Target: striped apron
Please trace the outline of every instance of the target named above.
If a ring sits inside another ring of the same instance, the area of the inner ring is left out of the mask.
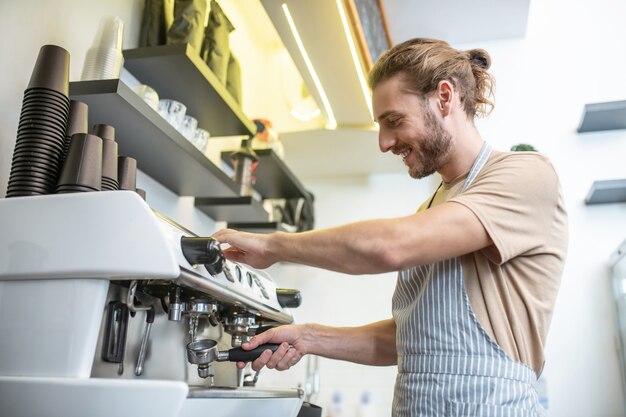
[[[510,358],[489,335],[479,322],[472,309],[465,287],[460,257],[427,265],[422,265],[400,272],[393,298],[393,314],[397,327],[398,374],[394,391],[393,417],[459,416],[468,417],[488,416],[499,417],[530,417],[543,416],[544,412],[539,404],[535,387],[536,375],[531,368]],[[485,143],[476,159],[460,192],[467,189],[491,154],[491,147]]]

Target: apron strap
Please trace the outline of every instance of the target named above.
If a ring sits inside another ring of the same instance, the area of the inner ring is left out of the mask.
[[[465,191],[469,187],[484,165],[488,159],[491,153],[492,149],[491,145],[489,143],[485,142],[482,147],[472,166],[463,186],[461,192]]]

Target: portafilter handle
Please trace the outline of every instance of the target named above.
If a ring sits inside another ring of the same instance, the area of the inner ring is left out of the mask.
[[[205,378],[209,376],[208,367],[213,361],[224,362],[222,361],[239,362],[250,362],[256,360],[264,351],[269,349],[273,352],[277,350],[280,344],[267,344],[261,345],[254,349],[247,351],[241,348],[235,348],[225,351],[218,351],[216,341],[209,339],[204,339],[192,342],[187,345],[187,358],[190,363],[198,365],[198,373],[200,377]]]
[[[241,347],[233,348],[227,351],[219,352],[217,361],[246,362],[251,362],[255,360],[266,350],[270,350],[274,353],[280,346],[280,344],[265,344],[257,347],[257,348],[250,350],[245,350]]]

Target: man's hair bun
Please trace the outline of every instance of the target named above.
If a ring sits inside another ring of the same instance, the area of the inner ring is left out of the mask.
[[[486,70],[490,68],[491,64],[491,59],[489,55],[486,50],[480,49],[473,49],[468,51],[469,57],[471,63],[480,67]]]

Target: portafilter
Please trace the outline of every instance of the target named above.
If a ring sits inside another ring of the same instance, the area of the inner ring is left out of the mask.
[[[217,341],[210,339],[201,339],[187,344],[187,358],[189,363],[198,365],[198,375],[203,378],[209,377],[209,365],[215,361],[221,362],[225,361],[236,362],[248,362],[256,360],[264,351],[269,349],[273,352],[277,350],[280,344],[267,344],[261,345],[252,350],[245,350],[240,347],[231,349],[226,351],[219,351],[217,347]]]

